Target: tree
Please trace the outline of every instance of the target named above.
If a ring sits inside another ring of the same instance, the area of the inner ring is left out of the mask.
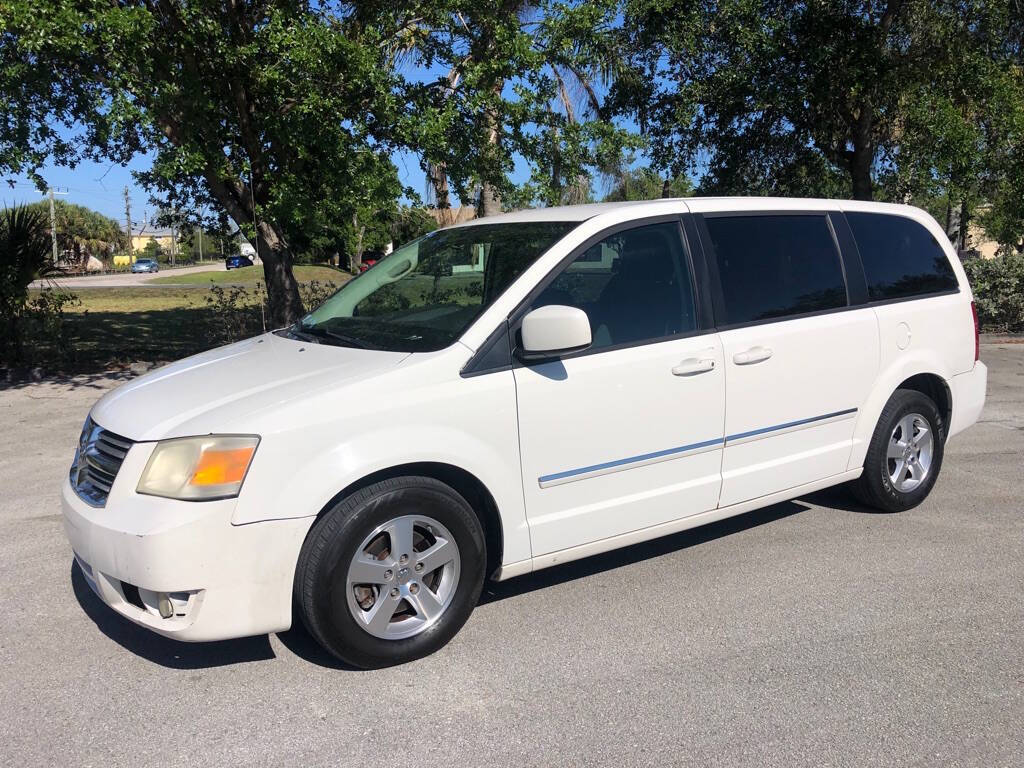
[[[58,247],[61,252],[71,252],[70,261],[77,266],[84,266],[85,261],[91,256],[103,257],[115,250],[125,251],[128,246],[128,236],[121,230],[118,222],[86,207],[57,200],[54,204]],[[41,202],[30,206],[48,218],[48,202]]]
[[[36,176],[47,157],[70,165],[83,155],[125,162],[142,149],[154,153],[153,169],[139,177],[164,207],[181,211],[222,210],[257,243],[264,265],[272,322],[285,325],[303,311],[292,267],[294,242],[323,222],[346,222],[372,195],[373,182],[390,168],[389,149],[437,134],[410,105],[411,92],[395,72],[394,58],[414,45],[418,31],[451,19],[447,3],[392,3],[326,4],[303,0],[240,0],[226,4],[186,3],[179,0],[61,0],[40,4],[27,0],[0,0],[0,110],[9,118],[0,122],[0,170]],[[202,223],[192,214],[189,224]]]
[[[649,133],[656,166],[677,171],[696,166],[698,158],[706,159],[707,171],[700,187],[707,192],[845,195],[872,200],[879,172],[899,174],[924,158],[909,154],[908,132],[912,127],[919,148],[953,136],[940,121],[957,111],[968,124],[984,112],[991,72],[964,63],[996,62],[997,24],[991,21],[1005,3],[980,1],[904,0],[789,3],[778,0],[720,0],[666,4],[656,0],[628,0],[622,34],[623,45],[629,45],[630,73],[619,79],[614,99],[619,111],[634,116]],[[946,169],[963,181],[976,155],[971,151],[963,169]]]
[[[17,206],[0,210],[0,325],[0,359],[14,361],[22,360],[22,338],[21,321],[28,304],[28,288],[34,279],[52,277],[59,272],[51,261],[51,242],[48,217],[36,206]]]
[[[142,257],[148,259],[155,261],[159,261],[164,252],[164,250],[154,238],[150,238],[146,243],[142,250]]]
[[[424,208],[414,207],[402,207],[398,212],[391,226],[391,240],[396,248],[406,244],[438,228],[438,223]]]
[[[428,192],[441,210],[449,209],[452,189],[461,200],[477,199],[477,215],[490,216],[506,208],[541,202],[547,204],[582,202],[590,196],[590,172],[625,150],[638,146],[634,136],[603,118],[595,83],[611,78],[617,62],[610,35],[618,7],[614,0],[580,3],[551,0],[537,5],[516,0],[484,0],[462,7],[455,23],[436,30],[416,51],[425,66],[442,67],[447,74],[429,85],[430,100],[441,108],[444,141],[424,144],[423,160],[428,179]],[[529,182],[516,188],[508,179],[517,157],[532,171]]]
[[[609,202],[639,200],[650,200],[669,197],[683,197],[693,194],[693,187],[688,177],[681,175],[671,178],[663,177],[650,167],[616,169],[610,174],[612,178],[612,186],[604,200]]]

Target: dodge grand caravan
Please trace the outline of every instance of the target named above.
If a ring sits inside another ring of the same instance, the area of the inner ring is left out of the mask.
[[[488,218],[431,233],[383,258],[294,325],[180,361],[114,389],[92,407],[62,494],[66,530],[82,575],[103,601],[124,617],[170,638],[204,641],[286,630],[298,616],[328,651],[355,666],[376,667],[421,657],[444,645],[468,619],[486,578],[503,579],[724,518],[844,482],[869,506],[894,513],[921,504],[937,480],[947,440],[978,420],[987,387],[970,287],[943,231],[926,213],[911,207],[843,201],[700,198],[531,210]]]

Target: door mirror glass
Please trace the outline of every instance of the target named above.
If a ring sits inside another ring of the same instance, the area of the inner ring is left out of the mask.
[[[586,313],[579,308],[561,305],[547,305],[531,311],[523,319],[521,327],[522,349],[519,356],[525,360],[539,360],[585,349],[591,345],[592,340],[590,322]]]

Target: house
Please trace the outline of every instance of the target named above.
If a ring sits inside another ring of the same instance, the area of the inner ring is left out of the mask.
[[[131,239],[132,251],[137,254],[143,252],[150,241],[155,241],[160,248],[166,251],[170,251],[173,241],[171,232],[168,228],[163,230],[153,230],[136,235],[132,234]]]

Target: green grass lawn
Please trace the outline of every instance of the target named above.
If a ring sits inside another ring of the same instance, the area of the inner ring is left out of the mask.
[[[65,326],[69,350],[62,358],[51,338],[29,339],[26,346],[32,350],[32,359],[26,364],[43,367],[49,373],[84,373],[123,368],[137,361],[166,362],[197,353],[229,341],[240,325],[248,329],[248,334],[261,332],[262,318],[255,292],[256,278],[235,283],[235,277],[257,274],[262,281],[262,268],[256,267],[231,271],[160,278],[160,283],[189,280],[185,285],[168,284],[122,287],[94,287],[75,291],[73,285],[62,286],[77,296],[78,303],[65,309]],[[340,284],[349,277],[346,273],[324,267],[296,267],[299,283]],[[234,283],[246,291],[235,309],[217,308],[207,300],[215,296],[209,279],[215,275],[227,294]]]
[[[252,266],[231,270],[223,270],[193,273],[185,275],[168,275],[151,280],[146,284],[206,285],[213,284],[250,284],[264,281],[263,266]],[[320,281],[341,284],[351,277],[348,273],[334,268],[321,266],[294,266],[295,278],[300,282]]]

